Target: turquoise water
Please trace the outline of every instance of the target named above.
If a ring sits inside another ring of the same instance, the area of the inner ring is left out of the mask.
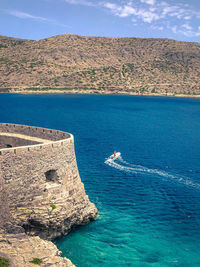
[[[65,237],[56,240],[56,244],[66,257],[70,258],[77,267],[124,266],[158,267],[163,266],[196,267],[200,266],[200,153],[200,99],[158,97],[130,96],[67,95],[17,95],[1,94],[0,99],[0,121],[27,124],[63,130],[74,134],[77,160],[81,178],[84,182],[86,191],[99,210],[99,216],[97,220],[85,226],[80,227]],[[121,159],[109,162],[105,159],[110,156],[114,150],[121,152]]]

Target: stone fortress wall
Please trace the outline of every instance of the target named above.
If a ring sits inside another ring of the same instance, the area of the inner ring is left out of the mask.
[[[10,144],[9,142],[11,142],[13,147],[16,146],[25,146],[39,143],[43,143],[41,139],[52,141],[57,141],[65,139],[67,139],[73,135],[70,134],[65,132],[37,127],[29,126],[14,124],[0,123],[0,141],[1,139],[0,146],[2,148],[9,148],[5,145]],[[37,138],[35,140],[31,140],[31,139],[35,139],[31,137],[33,137]],[[8,143],[5,141],[8,140]],[[23,139],[25,138],[26,135],[26,139]],[[14,132],[15,136],[13,134]],[[4,138],[5,140],[2,139]]]
[[[69,232],[71,228],[94,219],[97,213],[95,205],[90,202],[85,192],[84,186],[79,176],[74,149],[74,140],[73,135],[60,131],[30,126],[0,123],[0,188],[5,196],[0,204],[8,208],[0,209],[0,218],[6,218],[5,209],[16,225],[22,227],[30,235],[38,235],[44,239],[52,239],[61,235]],[[5,228],[9,228],[8,218],[0,221],[0,227],[3,223]]]

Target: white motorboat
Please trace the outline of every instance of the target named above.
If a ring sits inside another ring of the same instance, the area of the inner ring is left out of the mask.
[[[108,159],[116,160],[117,158],[121,156],[121,153],[119,152],[114,152]]]

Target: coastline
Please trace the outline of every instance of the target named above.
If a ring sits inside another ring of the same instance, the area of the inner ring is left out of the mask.
[[[149,96],[172,97],[191,98],[200,98],[200,94],[194,94],[196,95],[188,94],[179,94],[169,93],[165,94],[161,93],[141,93],[143,94],[128,91],[126,90],[104,90],[86,89],[61,89],[57,88],[55,89],[46,89],[40,90],[28,89],[20,90],[14,89],[10,89],[4,92],[3,91],[4,89],[1,90],[0,93],[7,93],[26,94],[87,94],[106,95],[124,95],[143,96]]]

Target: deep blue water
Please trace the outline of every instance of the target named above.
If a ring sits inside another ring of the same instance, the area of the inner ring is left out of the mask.
[[[81,178],[85,185],[86,191],[99,210],[99,216],[96,221],[75,230],[67,236],[57,240],[56,244],[66,257],[70,258],[77,267],[122,266],[156,267],[165,266],[196,267],[200,266],[200,138],[200,99],[157,97],[129,96],[73,95],[30,95],[0,94],[0,121],[32,125],[63,130],[74,134],[77,160]],[[106,158],[112,154],[114,150],[121,152],[122,158],[105,165]]]

